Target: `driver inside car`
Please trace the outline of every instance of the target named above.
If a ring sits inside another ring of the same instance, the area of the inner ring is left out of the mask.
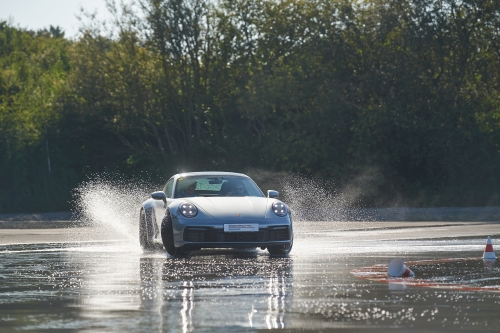
[[[232,190],[227,193],[226,196],[245,196],[246,194],[246,192],[243,184],[239,182],[233,185]]]
[[[186,187],[185,189],[178,193],[177,197],[179,198],[192,197],[197,197],[198,195],[195,190],[197,185],[197,182],[195,181]]]

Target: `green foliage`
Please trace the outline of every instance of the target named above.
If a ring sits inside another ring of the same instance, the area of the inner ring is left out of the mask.
[[[56,135],[60,116],[58,100],[62,93],[66,82],[66,75],[69,70],[68,42],[60,37],[60,30],[57,38],[47,33],[38,34],[14,28],[5,22],[0,22],[0,29],[0,154],[1,186],[0,211],[11,211],[31,209],[41,210],[68,207],[65,201],[61,201],[61,193],[69,191],[64,179],[57,180],[53,177],[65,177],[63,172],[52,176],[51,147],[52,136]]]
[[[267,1],[225,0],[140,0],[138,8],[109,6],[115,18],[109,31],[92,20],[76,42],[68,42],[58,27],[34,33],[15,28],[3,21],[0,25],[0,148],[1,160],[0,211],[49,210],[67,207],[68,191],[87,175],[107,171],[133,175],[145,170],[162,178],[178,170],[222,169],[241,171],[251,167],[306,173],[333,181],[340,187],[359,192],[361,205],[405,205],[499,205],[500,129],[500,35],[500,4],[492,0],[377,0],[365,1],[289,0]],[[44,193],[42,200],[25,201],[37,193]]]

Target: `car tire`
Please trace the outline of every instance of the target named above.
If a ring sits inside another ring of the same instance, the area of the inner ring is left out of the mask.
[[[172,221],[169,210],[166,214],[162,221],[161,230],[161,235],[163,244],[167,253],[171,255],[175,255],[177,251],[177,250],[174,244],[173,229]]]
[[[152,238],[154,233],[154,229],[153,224],[150,217],[146,213],[144,208],[141,208],[140,214],[139,225],[139,239],[141,247],[145,250],[150,250],[154,248]]]
[[[288,255],[290,252],[293,246],[293,237],[292,240],[290,244],[285,246],[270,246],[267,248],[269,253],[272,255]]]

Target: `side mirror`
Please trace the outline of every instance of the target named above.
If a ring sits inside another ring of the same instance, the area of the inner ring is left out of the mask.
[[[166,202],[166,196],[164,192],[162,191],[156,191],[151,194],[151,197],[156,200],[162,200],[165,204]]]
[[[268,198],[278,198],[279,194],[279,192],[274,190],[268,190],[267,193]]]

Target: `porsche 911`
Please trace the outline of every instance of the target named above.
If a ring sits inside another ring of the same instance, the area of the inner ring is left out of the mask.
[[[142,203],[139,221],[139,240],[143,249],[153,249],[158,244],[162,244],[168,254],[174,255],[204,248],[256,248],[267,249],[271,255],[289,254],[293,244],[293,233],[291,213],[288,207],[278,199],[279,193],[269,189],[266,196],[251,178],[243,174],[226,172],[192,172],[173,175],[166,183],[162,191],[152,193],[151,198]]]

